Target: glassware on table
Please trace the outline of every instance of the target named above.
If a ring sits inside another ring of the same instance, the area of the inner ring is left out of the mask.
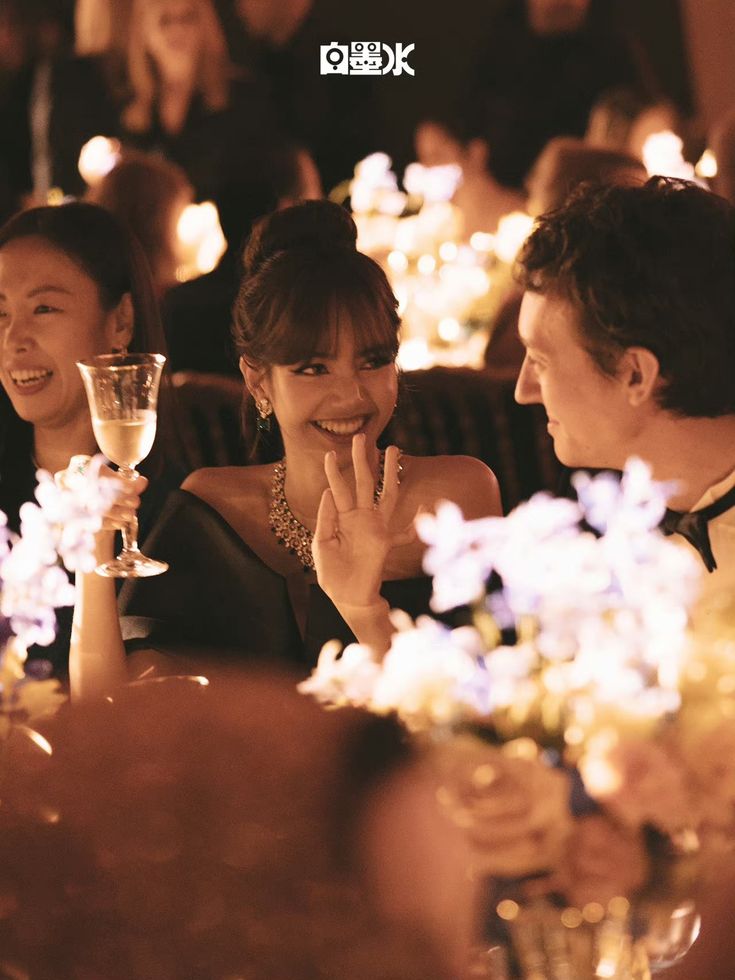
[[[691,948],[699,935],[701,924],[701,917],[693,901],[687,900],[680,903],[672,910],[661,910],[650,916],[643,940],[648,957],[652,975],[663,972],[681,960]]]
[[[492,932],[491,947],[471,960],[465,980],[593,980],[651,980],[652,975],[665,980],[665,972],[688,952],[699,934],[700,917],[692,901],[682,900],[673,906],[668,902],[634,903],[619,895],[605,905],[593,901],[581,908],[560,905],[554,900],[539,898],[524,902],[503,898],[497,905],[494,918],[489,924]]]
[[[83,379],[91,412],[93,428],[97,444],[106,457],[118,465],[120,476],[132,481],[139,475],[135,468],[151,451],[156,433],[158,393],[162,369],[166,359],[162,354],[130,354],[100,355],[77,363]],[[143,577],[161,574],[168,569],[167,563],[148,558],[137,548],[138,522],[135,516],[122,527],[123,547],[117,558],[96,567],[97,573],[105,577]]]

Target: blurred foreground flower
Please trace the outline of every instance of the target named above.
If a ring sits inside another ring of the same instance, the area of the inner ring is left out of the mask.
[[[69,572],[90,571],[94,568],[94,534],[101,529],[103,517],[118,494],[117,485],[112,481],[99,478],[99,468],[105,460],[99,455],[86,465],[64,471],[64,481],[57,480],[41,469],[37,474],[36,503],[26,502],[20,509],[20,536],[8,531],[6,517],[0,512],[0,735],[5,734],[12,720],[30,720],[55,709],[64,698],[56,680],[39,680],[25,673],[26,649],[33,644],[48,646],[56,635],[56,607],[74,605],[75,591],[61,562]]]
[[[567,902],[584,904],[635,895],[669,879],[661,865],[702,849],[710,853],[735,841],[735,607],[724,603],[720,628],[697,634],[690,616],[699,594],[701,565],[690,548],[657,530],[672,486],[654,483],[648,465],[631,458],[622,476],[576,474],[577,503],[539,494],[504,517],[465,522],[457,506],[444,502],[417,520],[417,532],[427,546],[423,565],[434,581],[432,608],[441,613],[459,606],[468,608],[471,625],[454,630],[425,617],[414,623],[404,614],[393,613],[398,630],[381,664],[364,648],[348,648],[340,659],[332,646],[303,690],[339,704],[351,699],[343,682],[338,699],[331,695],[333,673],[359,667],[359,704],[378,712],[394,711],[412,732],[425,732],[438,747],[443,797],[456,820],[467,829],[481,873],[511,877],[546,873],[535,894],[562,893]]]

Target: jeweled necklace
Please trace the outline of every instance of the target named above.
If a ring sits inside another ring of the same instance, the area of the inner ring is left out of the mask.
[[[313,533],[294,516],[285,497],[286,461],[285,457],[275,464],[271,492],[271,499],[269,511],[269,523],[272,531],[281,545],[300,560],[306,572],[315,568],[312,552]],[[374,494],[374,504],[378,504],[383,492],[385,452],[381,451],[379,459],[379,474]]]

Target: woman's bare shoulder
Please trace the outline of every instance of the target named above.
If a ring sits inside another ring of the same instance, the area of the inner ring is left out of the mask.
[[[402,457],[407,482],[419,496],[433,498],[422,502],[431,507],[440,499],[450,500],[459,505],[467,519],[499,515],[503,512],[498,482],[492,470],[483,462],[475,457],[443,455],[427,457],[411,456]]]
[[[241,504],[246,505],[249,500],[260,499],[270,486],[272,478],[272,465],[254,465],[252,466],[235,466],[202,468],[191,473],[182,484],[181,488],[199,497],[217,509],[236,498]]]

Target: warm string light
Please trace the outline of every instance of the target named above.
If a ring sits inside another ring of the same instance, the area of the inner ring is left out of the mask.
[[[200,204],[191,204],[184,207],[177,223],[177,235],[180,246],[181,262],[177,269],[177,280],[185,281],[210,272],[215,268],[226,249],[227,243],[221,228],[218,211],[214,203],[209,200]]]
[[[717,159],[712,149],[706,148],[695,166],[695,172],[698,177],[709,179],[716,177],[718,173],[718,166]]]
[[[684,158],[684,143],[680,136],[669,130],[653,133],[646,138],[642,148],[642,158],[649,176],[657,175],[693,181],[708,189],[707,180],[717,175],[717,160],[710,148],[705,150],[696,165],[693,165]]]
[[[96,185],[121,161],[121,146],[118,140],[99,135],[93,137],[83,145],[79,156],[78,165],[79,173],[90,188]]]

